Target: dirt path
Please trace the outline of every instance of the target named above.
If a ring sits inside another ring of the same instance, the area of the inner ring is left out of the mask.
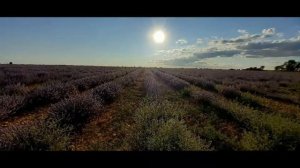
[[[159,88],[161,91],[159,96],[162,97],[163,97],[170,94],[170,93],[174,92],[174,89],[172,88],[168,85],[161,79],[156,75],[152,72],[154,76],[154,79],[155,77],[157,84],[158,82]]]
[[[126,88],[121,93],[119,98],[111,104],[106,107],[103,112],[97,116],[89,123],[85,127],[80,135],[75,136],[74,143],[70,145],[71,150],[81,151],[88,150],[116,150],[117,146],[123,141],[128,131],[131,127],[132,119],[132,112],[139,107],[139,104],[145,94],[144,91],[144,70],[136,80],[134,85]],[[95,146],[92,149],[91,146]]]
[[[22,114],[12,117],[4,121],[1,121],[0,124],[0,129],[3,128],[7,127],[14,126],[28,125],[35,121],[40,120],[41,120],[45,119],[48,113],[48,110],[50,106],[46,106],[48,107],[42,107],[29,112],[26,112]]]

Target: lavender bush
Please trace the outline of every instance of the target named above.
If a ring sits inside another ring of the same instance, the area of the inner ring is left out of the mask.
[[[29,89],[23,84],[18,83],[18,84],[7,85],[7,86],[3,88],[3,92],[1,93],[8,95],[15,95],[13,94],[20,95],[26,95],[29,91]]]
[[[41,106],[46,104],[53,103],[60,101],[62,99],[67,98],[77,93],[75,87],[69,84],[64,84],[60,82],[52,81],[54,82],[45,83],[45,84],[29,93],[26,97],[26,106],[25,108],[31,109],[35,107]]]
[[[194,99],[199,103],[203,104],[207,104],[207,105],[211,104],[215,101],[216,97],[214,94],[206,91],[196,91],[198,92],[193,92],[192,95],[193,99]]]
[[[149,97],[158,97],[161,91],[161,90],[160,86],[161,87],[158,83],[156,79],[154,78],[154,74],[149,70],[145,72],[145,77],[144,86],[146,90],[146,95]]]
[[[81,79],[77,79],[79,80],[72,81],[72,84],[77,87],[79,91],[83,91],[101,84],[111,81],[116,78],[122,76],[126,74],[127,73],[123,71],[119,71],[121,72],[117,72],[108,74],[100,74],[92,77],[88,77]]]
[[[123,86],[124,87],[130,86],[134,84],[134,82],[140,73],[141,72],[138,68],[138,70],[133,71],[129,73],[124,76],[120,77],[121,78],[116,79],[116,82]]]
[[[232,87],[223,87],[221,90],[221,94],[225,97],[230,99],[234,99],[242,97],[241,96],[241,94],[236,88]]]
[[[22,107],[24,107],[25,102],[24,99],[25,99],[24,96],[20,96],[14,95],[11,96],[7,95],[1,95],[0,98],[0,120],[6,119],[10,117],[11,116],[15,115]]]
[[[120,85],[115,82],[108,82],[93,89],[93,96],[96,100],[100,101],[104,101],[104,103],[110,103],[116,99],[119,95],[121,91],[122,88],[121,85]]]
[[[153,72],[169,85],[175,89],[178,90],[180,90],[190,85],[189,84],[189,83],[183,80],[169,74],[159,71],[155,71]]]
[[[69,132],[68,128],[62,128],[58,127],[55,123],[46,122],[42,121],[37,121],[29,125],[11,126],[7,128],[0,129],[0,150],[3,151],[56,151],[67,150],[71,139],[68,132]]]
[[[72,127],[75,131],[80,129],[89,119],[102,110],[102,104],[94,99],[93,98],[90,94],[83,94],[85,95],[75,96],[52,105],[49,110],[49,115],[47,120],[50,121],[55,121],[61,127]]]

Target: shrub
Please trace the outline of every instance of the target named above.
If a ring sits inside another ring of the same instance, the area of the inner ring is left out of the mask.
[[[61,100],[62,99],[67,98],[71,95],[75,94],[76,93],[76,89],[74,86],[66,84],[64,84],[60,82],[49,82],[38,88],[29,93],[28,97],[27,95],[25,100],[27,104],[25,108],[30,109],[40,106],[50,103],[55,103]]]
[[[241,97],[241,93],[236,89],[232,87],[225,87],[221,90],[221,94],[225,96],[226,98],[233,99],[239,98]]]
[[[160,124],[159,128],[155,132],[154,131],[152,136],[148,137],[147,144],[147,150],[162,151],[178,151],[185,150],[189,151],[204,150],[208,150],[208,145],[204,144],[203,140],[197,138],[190,132],[182,121],[179,121],[174,119],[170,119],[164,123]]]
[[[240,102],[245,105],[252,107],[255,109],[263,110],[267,110],[266,106],[264,105],[267,105],[259,100],[263,99],[264,98],[255,97],[257,96],[247,93],[241,93],[241,95]]]
[[[238,145],[238,150],[247,151],[255,151],[270,150],[271,145],[271,141],[269,139],[269,134],[267,133],[262,133],[262,132],[259,134],[251,132],[245,132],[242,136],[237,145]]]
[[[214,94],[206,91],[202,91],[204,92],[194,92],[192,95],[192,96],[197,102],[201,104],[208,105],[212,103],[216,98]]]
[[[79,96],[75,96],[57,103],[51,106],[49,110],[49,115],[48,120],[52,121],[56,121],[59,126],[64,127],[71,127],[75,130],[77,130],[81,128],[88,120],[98,112],[102,111],[102,104],[94,99],[93,99],[91,95],[81,95]]]
[[[146,92],[146,95],[149,97],[158,97],[158,94],[159,96],[161,90],[160,86],[154,77],[154,74],[150,71],[146,71],[145,74],[145,79],[144,84]]]
[[[252,85],[248,84],[242,84],[240,85],[239,86],[240,90],[244,92],[256,93],[256,89],[254,89]]]
[[[180,110],[180,106],[179,105],[175,105],[170,102],[166,100],[162,101],[159,100],[155,101],[150,101],[144,100],[146,101],[142,102],[142,107],[138,109],[135,115],[135,121],[140,122],[146,124],[151,124],[148,122],[155,121],[160,121],[164,122],[168,120],[169,119],[174,118],[180,120],[181,120],[184,113],[184,111]]]
[[[24,95],[28,93],[29,91],[29,89],[22,84],[18,83],[18,84],[7,85],[4,89],[4,94],[11,95],[15,95],[13,94],[20,95]]]
[[[278,115],[264,115],[261,117],[262,119],[265,130],[269,131],[273,142],[272,147],[273,150],[294,150],[300,147],[300,125],[289,120]]]
[[[250,93],[265,97],[271,99],[280,101],[288,103],[290,103],[298,105],[299,103],[298,101],[291,98],[285,95],[278,94],[274,93],[270,93],[258,88],[248,85],[241,85],[240,88],[241,91],[246,92],[250,92]]]
[[[300,140],[300,126],[299,124],[288,119],[284,118],[279,115],[275,114],[265,114],[247,107],[239,105],[238,103],[230,101],[217,97],[203,96],[205,94],[198,94],[198,99],[203,100],[209,103],[210,107],[215,107],[213,112],[218,113],[225,118],[235,122],[239,125],[246,130],[250,130],[256,132],[260,132],[264,131],[269,133],[269,138],[267,143],[271,144],[269,148],[273,150],[293,150],[299,147],[300,143],[299,138]],[[260,143],[259,139],[257,143]]]
[[[68,128],[61,128],[57,127],[55,123],[46,122],[41,121],[37,121],[31,125],[21,126],[14,126],[0,130],[0,150],[11,151],[53,151],[68,150],[68,146],[70,142],[70,138],[68,132]]]
[[[15,114],[23,107],[24,107],[24,100],[25,100],[24,96],[20,96],[14,95],[10,96],[6,95],[2,95],[1,97],[0,95],[0,120],[6,119],[7,118]]]
[[[196,81],[195,84],[196,86],[200,86],[202,88],[206,90],[212,91],[216,91],[215,84],[213,82],[201,79],[200,79]]]
[[[216,79],[211,79],[212,81],[213,82],[217,84],[222,84],[223,83],[222,80]]]
[[[213,82],[206,79],[201,78],[192,76],[185,75],[179,74],[174,74],[177,76],[182,79],[187,81],[196,86],[198,86],[202,88],[203,89],[210,91],[217,91],[214,83]]]
[[[133,150],[176,150],[209,150],[208,145],[189,131],[181,119],[184,112],[180,111],[180,107],[174,105],[167,101],[156,101],[154,102],[144,102],[143,106],[139,109],[137,111],[134,117],[135,127],[128,142]]]
[[[190,88],[185,88],[180,91],[180,92],[183,98],[184,97],[191,97],[192,93],[192,92]]]
[[[116,78],[116,82],[125,87],[129,86],[133,84],[135,79],[132,75],[131,77],[131,74],[128,74],[128,75],[121,77],[117,79]]]
[[[121,91],[122,87],[118,84],[114,82],[110,82],[99,86],[93,89],[93,96],[96,100],[101,101],[103,100],[105,104],[106,103],[110,103],[116,99],[119,95]]]
[[[135,70],[135,71],[128,73],[128,74],[117,79],[116,78],[116,82],[123,86],[124,87],[126,87],[134,84],[134,82],[139,74],[140,74],[140,70]]]
[[[81,78],[83,79],[78,79],[71,82],[79,91],[83,91],[87,89],[88,87],[88,85],[87,78]]]
[[[299,147],[300,143],[300,126],[299,124],[281,116],[276,114],[269,114],[261,113],[255,110],[246,107],[242,107],[236,103],[232,102],[225,102],[221,100],[217,100],[216,104],[220,108],[225,110],[223,112],[229,115],[239,123],[241,123],[243,127],[253,131],[259,132],[264,131],[269,132],[269,139],[272,143],[271,150],[293,150]]]
[[[182,89],[189,86],[189,83],[172,75],[162,72],[158,71],[155,71],[156,74],[164,81],[169,85],[175,89],[177,90],[181,90]]]
[[[197,130],[201,136],[202,137],[203,137],[209,141],[213,143],[211,144],[218,150],[233,150],[236,145],[236,142],[234,138],[230,138],[215,128],[212,124],[208,123],[205,124],[205,125],[198,129]]]
[[[84,78],[76,80],[71,82],[74,86],[78,88],[79,91],[83,91],[88,89],[91,88],[95,87],[102,84],[113,80],[121,76],[123,76],[127,73],[126,72],[120,71],[119,72],[115,72],[107,74],[99,74],[95,76],[89,77]]]

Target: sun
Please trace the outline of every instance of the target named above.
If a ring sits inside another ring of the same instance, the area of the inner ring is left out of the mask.
[[[163,43],[165,40],[165,33],[161,30],[159,30],[153,33],[153,39],[155,43]]]

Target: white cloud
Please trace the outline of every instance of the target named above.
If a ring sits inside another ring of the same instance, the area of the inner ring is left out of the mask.
[[[203,43],[203,39],[199,38],[198,38],[196,42],[198,44],[202,44]]]
[[[267,29],[263,29],[262,31],[262,35],[265,36],[271,36],[275,34],[275,28],[271,28]]]
[[[264,29],[262,30],[262,34],[274,34],[275,32],[275,28],[270,28],[268,29]]]
[[[176,41],[176,44],[183,45],[184,45],[188,43],[188,41],[184,39],[180,39]]]
[[[282,37],[285,35],[282,33],[276,33],[277,36],[281,38]]]
[[[228,39],[224,39],[220,38],[210,39],[206,47],[201,47],[198,45],[198,40],[203,41],[198,39],[195,44],[191,45],[178,49],[165,50],[161,50],[158,54],[163,58],[163,62],[168,65],[181,66],[190,66],[207,59],[221,57],[228,57],[241,56],[241,58],[254,58],[279,57],[300,56],[300,34],[294,37],[287,39],[279,38],[282,33],[275,33],[275,28],[271,28],[267,29],[263,29],[260,34],[250,34],[245,30],[238,30],[242,35],[234,38]],[[269,39],[269,37],[274,37],[273,39]]]
[[[261,33],[262,34],[250,34],[245,30],[243,30],[239,29],[238,32],[242,34],[241,35],[237,37],[229,39],[221,40],[216,40],[212,43],[216,44],[220,43],[221,44],[234,44],[232,45],[243,43],[258,41],[267,40],[267,38],[272,37],[275,35],[275,29],[276,28],[270,28],[268,29],[263,29]],[[277,36],[279,35],[280,37],[280,33],[278,33],[276,34]]]
[[[248,34],[248,32],[246,30],[238,29],[238,32],[242,34]]]
[[[297,36],[293,37],[292,37],[288,40],[292,41],[296,41],[300,40],[300,32]]]
[[[212,39],[217,39],[215,40],[220,39],[216,36],[211,36]]]

